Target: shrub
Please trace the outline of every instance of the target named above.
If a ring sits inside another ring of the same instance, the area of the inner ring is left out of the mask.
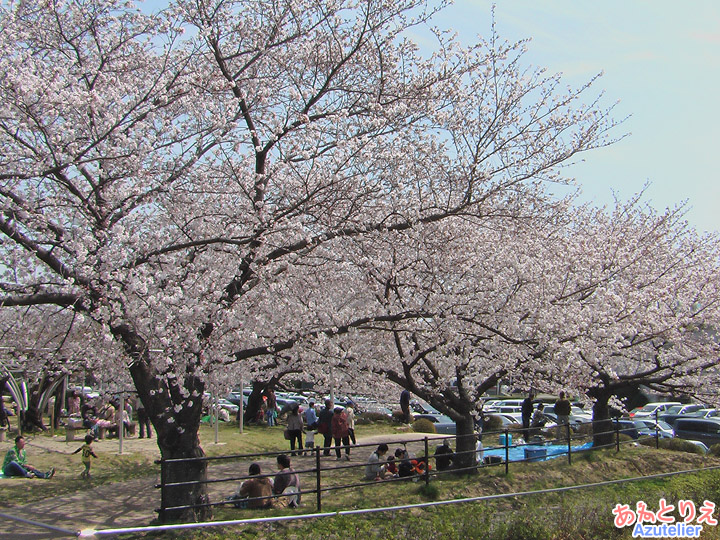
[[[419,418],[421,419],[416,420],[412,425],[414,431],[422,433],[436,433],[437,431],[432,421],[428,419],[424,418]]]
[[[720,457],[720,444],[713,444],[709,449],[709,450],[708,454],[713,456]]]

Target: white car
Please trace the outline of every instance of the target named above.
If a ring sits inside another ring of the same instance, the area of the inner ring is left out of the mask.
[[[591,412],[588,412],[581,408],[576,406],[571,406],[571,418],[578,421],[580,423],[589,423],[593,421],[593,417]]]
[[[720,416],[720,410],[713,408],[704,408],[690,413],[686,416],[694,417],[707,418],[716,417]]]
[[[512,407],[520,409],[524,400],[522,399],[492,399],[485,402],[483,408],[486,412],[498,411],[502,408]]]
[[[631,419],[653,416],[664,413],[668,409],[673,406],[682,405],[680,402],[651,402],[642,407],[634,409],[628,413]]]
[[[228,410],[231,416],[236,415],[239,409],[239,406],[227,400],[228,399],[220,398],[218,402],[219,407]]]

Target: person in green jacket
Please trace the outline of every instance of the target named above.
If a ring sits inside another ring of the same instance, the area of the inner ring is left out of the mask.
[[[27,463],[26,452],[24,449],[25,445],[25,438],[20,435],[15,438],[15,446],[7,451],[3,464],[3,474],[8,477],[13,476],[29,478],[34,477],[49,479],[54,475],[55,470],[52,468],[46,472],[42,472]]]

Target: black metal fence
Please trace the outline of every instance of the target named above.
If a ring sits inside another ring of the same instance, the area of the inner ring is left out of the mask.
[[[382,483],[393,482],[422,481],[429,485],[431,478],[442,475],[472,472],[484,467],[503,466],[507,475],[511,463],[535,462],[567,455],[568,465],[572,465],[573,455],[603,448],[614,447],[619,453],[622,444],[633,443],[638,439],[623,440],[621,436],[625,430],[617,421],[607,420],[592,423],[602,426],[605,431],[585,434],[574,434],[569,424],[560,427],[565,436],[551,439],[567,447],[562,451],[557,451],[551,455],[537,455],[526,452],[525,458],[510,460],[510,451],[514,448],[544,447],[550,440],[522,443],[514,435],[521,435],[530,439],[528,431],[522,428],[502,430],[482,433],[484,442],[493,437],[498,437],[499,445],[482,447],[482,453],[501,454],[500,459],[489,459],[469,467],[452,467],[443,471],[431,468],[430,440],[435,442],[447,439],[456,439],[455,435],[403,439],[391,442],[405,448],[413,444],[419,451],[413,459],[425,467],[417,467],[423,472],[409,476],[384,479]],[[214,502],[208,501],[186,506],[171,506],[166,496],[166,488],[203,484],[210,485],[236,483],[252,478],[274,477],[276,473],[268,473],[250,476],[232,474],[226,470],[220,470],[220,476],[199,481],[171,483],[167,481],[169,466],[192,462],[205,461],[213,465],[241,461],[246,464],[252,460],[257,461],[261,458],[275,458],[281,454],[290,454],[289,450],[282,451],[210,457],[163,460],[155,462],[160,465],[160,483],[155,486],[161,490],[161,506],[157,511],[162,522],[165,512],[221,506],[233,503],[224,497]],[[335,491],[377,485],[377,480],[365,480],[351,483],[335,484],[328,481],[340,471],[354,469],[364,469],[368,463],[341,463],[334,466],[327,465],[323,467],[322,455],[327,451],[328,447],[317,447],[304,450],[305,455],[313,455],[312,466],[293,470],[299,477],[303,478],[301,496],[314,495],[316,510],[322,512],[323,495]],[[574,448],[573,442],[591,439],[603,435],[614,442],[582,449]],[[355,451],[362,448],[377,447],[377,443],[330,447],[332,451]],[[655,440],[655,448],[659,447],[660,432],[656,425],[655,434],[638,438]],[[457,463],[457,457],[467,454],[479,454],[479,449],[452,453]],[[277,495],[244,500],[248,502],[275,498]],[[310,489],[303,486],[315,486]]]

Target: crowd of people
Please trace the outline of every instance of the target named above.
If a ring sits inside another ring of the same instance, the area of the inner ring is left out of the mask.
[[[292,405],[286,416],[285,438],[289,441],[291,456],[298,456],[311,453],[316,447],[316,435],[323,438],[318,438],[317,443],[322,449],[324,456],[330,456],[334,445],[334,449],[337,460],[350,460],[351,450],[351,444],[356,446],[354,404],[350,401],[343,407],[335,407],[330,399],[324,401],[324,407],[318,410],[314,401],[309,401],[307,408],[302,409],[298,403]],[[276,414],[267,415],[265,410],[263,414],[268,426],[274,426],[277,420]],[[269,400],[263,400],[263,406],[267,408]]]

